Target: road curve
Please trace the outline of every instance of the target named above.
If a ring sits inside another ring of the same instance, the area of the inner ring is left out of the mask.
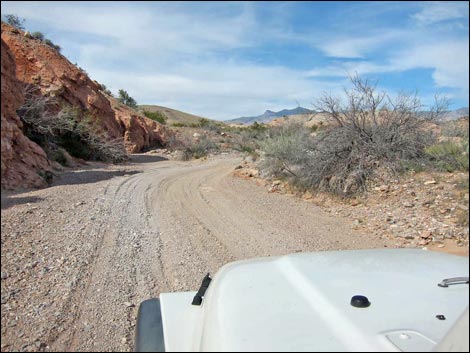
[[[350,221],[328,215],[317,206],[294,197],[269,192],[252,181],[233,177],[234,167],[241,162],[241,158],[228,155],[205,161],[182,162],[163,161],[140,163],[145,156],[140,155],[114,178],[74,184],[73,191],[66,181],[54,188],[33,192],[27,197],[39,197],[43,200],[38,207],[50,200],[51,204],[59,203],[58,193],[68,191],[70,202],[75,202],[80,197],[95,200],[87,203],[87,212],[94,216],[83,220],[83,239],[79,241],[87,250],[82,252],[80,266],[74,269],[74,281],[66,288],[63,303],[57,302],[56,316],[49,319],[61,330],[45,329],[39,349],[74,351],[124,351],[133,349],[133,334],[138,305],[141,301],[168,291],[196,290],[206,272],[214,273],[222,266],[231,261],[262,256],[273,256],[296,252],[383,247],[387,241],[352,229]],[[7,331],[2,330],[2,340],[14,341]],[[11,348],[21,349],[29,346],[11,344]],[[53,287],[63,289],[64,283],[54,283]],[[23,325],[34,325],[34,321],[25,321]],[[8,324],[2,313],[2,326]]]

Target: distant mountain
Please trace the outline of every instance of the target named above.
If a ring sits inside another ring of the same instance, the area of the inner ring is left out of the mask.
[[[286,116],[311,114],[315,112],[313,111],[302,107],[298,107],[293,109],[284,109],[280,111],[276,112],[270,110],[266,110],[263,114],[257,116],[247,117],[242,117],[225,121],[225,123],[244,124],[248,125],[254,123],[255,121],[259,123],[268,123],[277,118]],[[454,120],[458,119],[462,117],[469,116],[469,107],[464,107],[462,108],[446,112],[442,115],[443,120]]]
[[[443,119],[446,120],[454,120],[458,119],[462,117],[468,117],[469,115],[469,107],[464,107],[456,110],[450,111],[449,111],[443,114]]]
[[[226,123],[230,123],[241,124],[239,123],[247,124],[251,124],[255,122],[262,123],[267,123],[271,121],[276,118],[287,116],[296,115],[309,114],[313,113],[313,111],[302,107],[298,107],[293,109],[284,109],[280,111],[276,112],[270,110],[266,110],[263,114],[257,116],[247,117],[243,117],[235,119],[225,121]]]

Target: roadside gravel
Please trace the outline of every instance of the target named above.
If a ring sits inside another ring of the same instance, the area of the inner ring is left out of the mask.
[[[261,256],[273,256],[295,252],[386,247],[394,245],[390,240],[353,229],[352,220],[326,214],[320,207],[293,197],[270,192],[255,183],[233,176],[234,168],[242,161],[240,156],[224,155],[203,161],[183,162],[169,161],[152,154],[134,155],[130,163],[112,166],[93,162],[83,169],[65,171],[50,188],[16,193],[2,192],[1,229],[1,289],[2,351],[128,351],[133,349],[133,335],[138,306],[141,301],[167,291],[196,290],[206,272],[214,273],[227,262]]]

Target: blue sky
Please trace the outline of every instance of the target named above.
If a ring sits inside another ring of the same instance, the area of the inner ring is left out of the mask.
[[[216,119],[225,119],[262,114],[266,109],[279,110],[300,105],[312,109],[312,102],[324,91],[338,96],[348,84],[347,75],[354,72],[378,81],[380,87],[392,93],[418,90],[424,104],[431,104],[436,93],[450,97],[453,109],[469,105],[469,2],[177,2],[17,2],[1,1],[2,14],[12,13],[26,19],[25,27],[30,31],[40,31],[63,48],[62,53],[72,62],[85,69],[93,79],[105,84],[115,93],[122,87],[141,104],[157,104]]]

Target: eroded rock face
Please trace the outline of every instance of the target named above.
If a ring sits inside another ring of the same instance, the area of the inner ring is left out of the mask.
[[[50,164],[45,153],[41,147],[27,138],[23,133],[22,129],[23,125],[16,112],[23,102],[23,86],[17,79],[15,75],[15,64],[14,59],[7,45],[1,39],[1,185],[2,189],[12,189],[20,187],[43,187],[47,185],[46,180],[39,174],[50,170]]]
[[[87,74],[71,63],[57,51],[38,40],[26,37],[23,33],[6,24],[2,23],[2,38],[10,49],[15,60],[17,78],[26,83],[38,85],[44,95],[48,93],[56,97],[59,102],[64,102],[83,109],[91,115],[97,124],[107,131],[111,138],[125,137],[129,152],[138,152],[143,148],[150,147],[154,141],[165,142],[165,136],[171,134],[165,127],[147,118],[141,116],[133,110],[125,106],[118,110],[114,109],[119,106],[116,101],[102,93],[100,84],[90,79]]]
[[[114,116],[114,112],[107,99],[100,91],[100,86],[89,78],[87,74],[71,63],[62,55],[54,49],[38,40],[26,37],[23,33],[2,22],[2,38],[8,46],[15,60],[17,78],[24,83],[37,85],[40,89],[42,94],[49,94],[57,99],[58,103],[66,103],[89,112],[95,121],[108,132],[111,138],[116,138],[124,134]]]
[[[114,110],[116,119],[124,130],[124,142],[127,150],[131,153],[136,153],[142,151],[142,149],[152,146],[162,146],[169,142],[170,138],[173,136],[173,132],[164,126],[150,119],[140,116],[133,110],[119,103],[114,99],[110,97],[109,100]]]
[[[16,112],[23,100],[23,90],[25,85],[30,84],[39,87],[42,94],[47,94],[56,98],[58,111],[63,103],[78,107],[92,117],[95,123],[105,131],[111,139],[123,138],[127,150],[132,153],[139,152],[143,149],[165,144],[172,134],[170,130],[158,123],[139,115],[136,111],[121,105],[115,100],[102,93],[100,84],[90,79],[86,73],[71,63],[56,50],[38,40],[33,39],[22,32],[2,22],[1,27],[2,51],[2,188],[15,188],[19,186],[43,186],[42,178],[32,176],[41,170],[49,170],[49,163],[43,149],[25,137],[22,132],[22,124]],[[17,85],[18,80],[22,83]]]

